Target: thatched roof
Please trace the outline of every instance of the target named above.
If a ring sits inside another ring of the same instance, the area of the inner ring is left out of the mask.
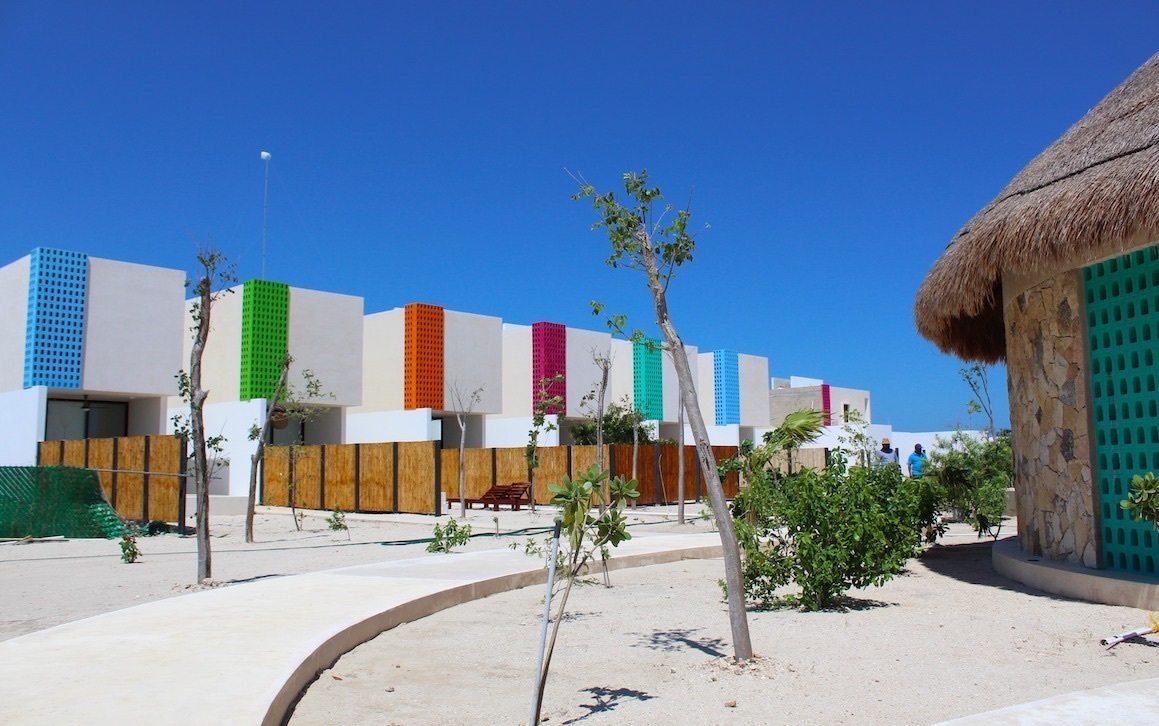
[[[1159,54],[1155,55],[1017,175],[1006,188],[959,231],[923,282],[915,302],[915,322],[920,333],[944,351],[970,361],[997,362],[1005,358],[1005,339],[1002,308],[1002,273],[1032,275],[1078,267],[1159,240]]]

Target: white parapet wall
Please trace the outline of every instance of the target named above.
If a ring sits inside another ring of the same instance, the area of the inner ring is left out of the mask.
[[[86,391],[100,393],[165,396],[177,393],[176,373],[185,365],[182,357],[185,308],[185,275],[182,271],[90,257],[81,387]]]
[[[768,358],[744,354],[738,354],[740,425],[750,427],[766,427],[770,425],[769,417]]]
[[[47,388],[40,386],[30,388],[0,392],[0,466],[32,466],[36,464],[38,443],[43,440],[47,401]]]
[[[503,360],[502,383],[502,416],[530,416],[532,412],[532,330],[530,326],[504,324],[502,331],[502,348]]]
[[[497,317],[444,310],[444,410],[451,411],[471,409],[473,413],[494,414],[501,412],[504,400],[504,380],[503,321]],[[477,391],[479,399],[472,404],[470,395]],[[460,410],[456,397],[463,398]]]
[[[0,268],[0,310],[5,311],[0,317],[0,391],[15,391],[23,388],[27,324],[30,265],[30,256],[25,256]]]
[[[289,291],[289,311],[287,325],[287,350],[294,359],[290,372],[291,384],[300,388],[303,384],[302,371],[309,369],[320,383],[328,405],[353,406],[361,404],[363,388],[363,298],[348,295],[291,287]]]
[[[366,315],[363,319],[362,369],[363,373],[363,389],[361,405],[352,408],[350,412],[393,411],[403,410],[404,404],[405,357],[405,312],[403,308],[398,308]]]
[[[411,410],[379,411],[359,412],[347,411],[345,417],[345,443],[366,443],[428,441],[442,441],[442,421],[434,420],[432,410],[428,408]]]
[[[595,356],[606,358],[611,354],[611,334],[572,328],[566,328],[566,415],[576,417],[588,417],[594,409],[594,400],[585,411],[584,398],[597,390],[602,374],[595,360]]]

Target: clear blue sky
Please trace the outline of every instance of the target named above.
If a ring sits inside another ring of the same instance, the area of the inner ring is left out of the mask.
[[[771,374],[816,376],[836,385],[872,390],[874,419],[902,430],[943,429],[962,418],[968,393],[956,374],[961,365],[915,334],[911,310],[916,289],[953,234],[1032,158],[1159,48],[1159,6],[1154,2],[667,2],[388,2],[284,3],[1,0],[0,28],[0,265],[43,245],[190,271],[197,240],[210,240],[237,262],[241,279],[260,276],[264,166],[258,152],[271,151],[267,277],[297,286],[362,295],[368,313],[422,301],[524,324],[544,320],[599,330],[587,303],[596,298],[650,331],[654,318],[643,281],[632,272],[605,268],[606,239],[591,230],[591,207],[568,200],[575,187],[563,169],[577,170],[602,189],[617,184],[623,171],[646,167],[675,204],[683,204],[693,188],[694,223],[708,224],[694,261],[672,285],[671,312],[683,339],[704,349],[726,348],[769,357]],[[993,373],[1000,425],[1008,423],[1004,369]]]

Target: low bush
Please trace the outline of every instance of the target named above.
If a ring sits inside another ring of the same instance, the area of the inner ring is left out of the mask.
[[[743,572],[747,598],[765,606],[796,604],[809,611],[830,607],[848,589],[882,584],[902,571],[907,560],[916,554],[920,543],[919,486],[916,480],[904,480],[898,467],[871,468],[847,465],[844,454],[838,449],[825,471],[806,469],[786,477],[764,466],[746,469],[747,485],[733,503],[736,529],[744,554]],[[794,582],[800,592],[777,597],[776,590]]]

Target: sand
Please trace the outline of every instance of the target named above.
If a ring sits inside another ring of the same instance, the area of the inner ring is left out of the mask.
[[[753,643],[761,658],[750,667],[731,667],[728,617],[716,582],[724,574],[720,560],[692,561],[612,572],[612,588],[591,584],[574,588],[553,660],[543,713],[546,723],[866,723],[927,724],[1075,690],[1157,676],[1155,641],[1135,640],[1106,651],[1098,639],[1147,624],[1147,612],[1045,596],[993,573],[989,546],[955,528],[943,543],[912,562],[906,574],[880,587],[854,592],[848,610],[811,613],[783,610],[749,612]],[[526,723],[544,591],[538,586],[462,605],[388,631],[344,656],[306,691],[291,718],[292,724],[411,724]],[[165,535],[139,541],[143,556],[136,565],[121,564],[117,541],[55,541],[0,545],[0,639],[195,589],[196,555],[194,539]],[[402,557],[429,556],[417,540],[430,536],[433,517],[350,517],[351,535],[328,531],[322,515],[308,517],[300,534],[281,510],[265,510],[258,518],[258,544],[244,544],[240,516],[214,519],[214,577],[228,583]],[[682,526],[662,521],[667,513],[639,512],[637,531],[706,531],[704,522]],[[551,519],[545,512],[500,514],[501,531],[546,527]],[[492,514],[475,511],[469,520],[477,532],[495,530]],[[476,538],[469,548],[499,547],[522,537]]]

